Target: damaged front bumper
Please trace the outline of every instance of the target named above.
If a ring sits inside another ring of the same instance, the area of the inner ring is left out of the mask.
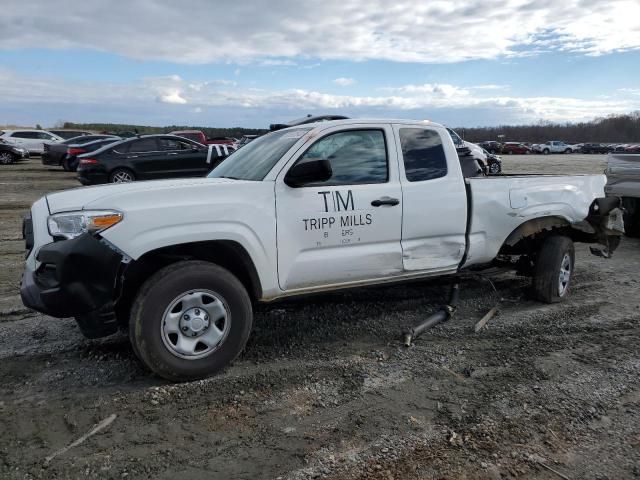
[[[37,252],[35,268],[27,267],[23,275],[21,286],[21,297],[25,306],[54,317],[62,318],[75,317],[84,335],[90,338],[96,338],[115,333],[118,328],[113,306],[117,290],[118,273],[122,264],[122,256],[89,233],[73,239],[58,241],[44,245]]]

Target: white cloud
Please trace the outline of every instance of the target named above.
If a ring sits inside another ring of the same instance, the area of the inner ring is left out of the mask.
[[[428,83],[426,84],[416,85],[412,84],[396,87],[385,87],[380,90],[399,93],[412,94],[422,94],[434,97],[447,98],[465,96],[469,95],[469,91],[450,84],[432,84]]]
[[[179,91],[173,91],[166,94],[158,96],[160,102],[172,104],[186,104],[187,100],[181,96]]]
[[[484,84],[482,85],[477,85],[469,87],[467,88],[474,90],[505,90],[509,89],[509,85],[488,84]]]
[[[333,83],[340,86],[348,86],[352,85],[356,83],[355,79],[352,78],[340,77],[333,80]]]
[[[68,0],[63,9],[74,14],[52,15],[47,1],[3,0],[0,22],[0,49],[44,48],[65,49],[71,48],[96,49],[142,60],[160,60],[178,63],[197,64],[223,61],[237,63],[252,61],[286,65],[298,58],[355,60],[372,59],[406,62],[429,62],[442,63],[534,54],[539,51],[560,50],[589,55],[640,49],[640,2],[635,0],[455,0],[426,2],[401,0],[391,3],[385,0],[328,0],[313,3],[294,0],[280,0],[275,4],[269,0],[217,1],[213,9],[209,0],[193,0],[186,9],[180,1],[164,0],[94,2]]]
[[[302,88],[273,90],[244,87],[214,80],[194,84],[175,76],[146,78],[133,84],[116,84],[89,82],[67,82],[39,77],[24,77],[0,68],[0,104],[6,105],[18,101],[22,104],[37,105],[55,104],[67,105],[72,112],[86,105],[101,105],[104,112],[123,111],[133,108],[144,110],[159,102],[171,104],[178,116],[182,112],[198,113],[206,111],[211,114],[217,109],[225,109],[244,119],[269,119],[277,112],[285,112],[284,118],[299,116],[310,111],[321,113],[335,111],[353,116],[395,116],[438,119],[446,113],[461,112],[458,125],[471,125],[463,119],[468,112],[482,112],[499,122],[527,123],[540,120],[561,121],[578,121],[615,113],[623,113],[640,109],[640,98],[632,88],[616,92],[608,98],[585,98],[538,96],[520,97],[496,94],[495,89],[477,90],[449,84],[406,85],[386,88],[377,95],[340,95]],[[262,120],[250,124],[268,124],[269,120]],[[96,117],[93,113],[95,122],[100,119],[102,112]],[[65,116],[64,109],[57,117]]]

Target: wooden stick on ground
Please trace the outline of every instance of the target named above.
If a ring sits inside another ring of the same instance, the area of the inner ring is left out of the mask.
[[[538,464],[545,468],[554,473],[564,480],[571,480],[570,478],[561,473],[549,466],[539,461]]]
[[[108,417],[97,424],[94,428],[84,435],[75,441],[61,449],[55,452],[51,455],[45,458],[44,464],[47,465],[52,460],[56,457],[60,455],[65,453],[72,448],[79,445],[85,441],[90,437],[94,435],[107,427],[115,420],[117,416],[116,414],[113,414]]]
[[[476,323],[474,329],[476,333],[480,331],[487,323],[498,311],[498,306],[495,306],[487,312],[484,317]]]

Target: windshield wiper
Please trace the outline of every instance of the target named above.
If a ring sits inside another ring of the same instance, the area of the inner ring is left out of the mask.
[[[236,180],[242,180],[241,178],[230,176],[221,176],[217,177],[214,178],[218,178],[231,179]]]

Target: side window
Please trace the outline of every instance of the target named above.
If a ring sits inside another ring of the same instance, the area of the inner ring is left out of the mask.
[[[139,153],[146,152],[157,151],[158,149],[157,143],[155,138],[147,138],[145,139],[141,139],[134,142],[130,145],[129,153]]]
[[[386,145],[383,130],[354,130],[331,134],[321,139],[311,146],[298,162],[310,159],[326,159],[330,161],[333,173],[332,177],[326,182],[318,183],[313,185],[344,185],[365,184],[386,183],[388,179],[388,167]]]
[[[168,151],[187,150],[191,150],[195,145],[188,142],[169,138],[162,138],[158,140],[161,150]]]
[[[37,132],[36,132],[17,131],[12,134],[12,137],[18,138],[31,139],[32,139],[36,138]]]
[[[403,155],[405,170],[405,174],[408,181],[413,182],[428,180],[442,177],[447,174],[447,166],[446,157],[440,136],[436,131],[420,128],[401,128],[399,131],[401,147]]]

